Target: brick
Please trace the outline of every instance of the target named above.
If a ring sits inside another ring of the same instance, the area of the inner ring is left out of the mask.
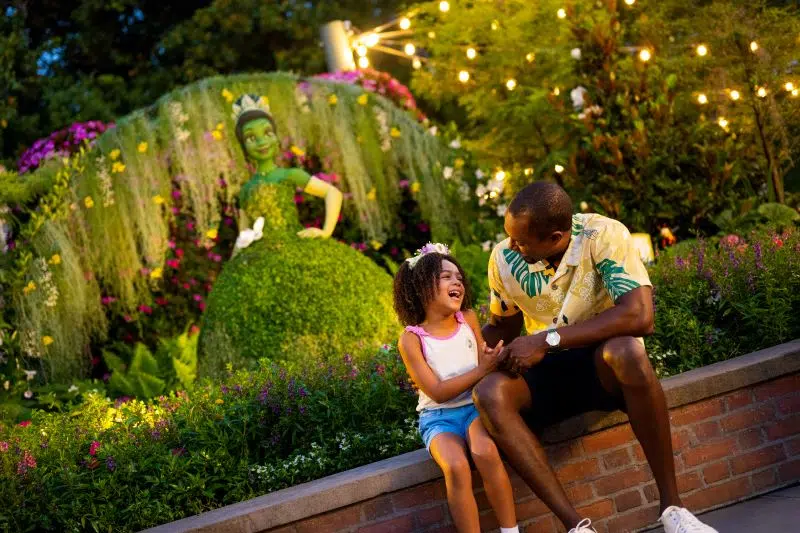
[[[598,520],[610,516],[614,513],[614,506],[611,499],[605,499],[594,503],[576,508],[578,515],[585,517],[590,517],[592,521]]]
[[[642,467],[633,468],[608,475],[594,481],[594,486],[598,495],[603,496],[613,494],[625,489],[641,484],[651,479],[651,474],[648,468]]]
[[[706,467],[702,470],[703,480],[709,485],[730,477],[730,468],[727,460],[723,460]]]
[[[602,457],[603,464],[606,470],[616,470],[620,468],[631,464],[630,447],[620,449],[610,452]]]
[[[792,456],[800,455],[800,437],[797,437],[790,440],[788,440],[784,443],[787,455]]]
[[[427,527],[444,522],[445,513],[442,505],[436,505],[436,506],[420,510],[417,510],[413,513],[415,517],[417,527]]]
[[[393,494],[392,501],[395,509],[400,510],[431,503],[438,500],[442,500],[446,498],[446,493],[443,479],[437,481],[415,486]]]
[[[599,463],[596,458],[581,461],[564,465],[556,471],[559,480],[564,484],[578,480],[585,480],[596,477],[600,473]]]
[[[577,505],[592,500],[594,497],[594,492],[591,483],[578,483],[566,488],[566,491],[568,498],[573,505]]]
[[[600,451],[616,447],[635,441],[635,437],[629,424],[625,424],[586,436],[582,440],[583,449],[589,454]]]
[[[672,426],[678,427],[699,422],[723,414],[725,409],[725,405],[722,398],[716,398],[699,402],[680,408],[670,412],[670,419]]]
[[[800,394],[794,394],[794,395],[783,398],[779,400],[777,404],[779,412],[783,415],[788,415],[800,413]]]
[[[476,500],[477,506],[479,511],[483,511],[491,508],[491,505],[489,501],[486,493],[483,489],[479,491],[474,491],[474,495]]]
[[[743,431],[737,435],[737,443],[740,450],[749,450],[760,446],[765,441],[761,428],[756,428]]]
[[[773,405],[760,405],[749,409],[741,410],[727,416],[720,421],[721,426],[724,433],[732,433],[747,428],[753,428],[759,426],[768,421],[773,420],[775,416]]]
[[[296,533],[296,528],[295,524],[291,524],[291,525],[286,526],[275,529],[272,529],[268,530],[268,533]]]
[[[415,530],[414,523],[413,514],[408,514],[403,516],[359,528],[357,533],[407,533]],[[320,531],[329,531],[327,530],[317,530]]]
[[[334,531],[358,524],[361,520],[361,505],[354,505],[305,520],[296,524],[296,529],[297,533],[313,533],[321,531]]]
[[[639,490],[633,490],[619,495],[614,498],[614,501],[617,512],[621,513],[629,510],[642,504],[642,496]]]
[[[698,446],[682,451],[681,456],[685,466],[691,467],[717,460],[729,456],[733,455],[736,445],[736,438],[730,437],[723,440]]]
[[[750,477],[755,491],[759,492],[775,487],[777,484],[777,468],[773,468],[755,473]]]
[[[780,465],[778,472],[779,476],[781,482],[791,482],[795,481],[800,480],[800,458]]]
[[[711,421],[709,422],[704,422],[697,424],[692,427],[695,436],[700,443],[715,438],[721,435],[721,429],[718,421]]]
[[[785,438],[800,433],[800,415],[795,415],[776,422],[767,426],[767,438],[771,441]]]
[[[754,389],[756,399],[759,401],[781,397],[800,390],[800,374],[796,374],[781,378],[761,385]]]
[[[511,478],[511,483],[514,494],[515,501],[519,501],[529,497],[533,494],[532,491],[525,481],[518,476],[514,475]]]
[[[556,465],[584,457],[584,452],[581,439],[577,439],[564,443],[547,447],[546,452],[551,464]]]
[[[527,525],[524,530],[525,533],[554,533],[557,531],[553,516],[552,515],[539,519],[532,523]]]
[[[493,511],[483,512],[480,516],[480,531],[496,530],[500,527],[496,516]]]
[[[730,394],[725,397],[728,412],[734,411],[750,404],[753,402],[753,395],[752,390],[744,390],[736,391]]]
[[[659,517],[659,504],[653,505],[633,510],[627,513],[616,516],[607,522],[608,531],[613,532],[624,532],[637,530],[655,523]]]
[[[701,487],[703,484],[698,471],[693,471],[680,474],[676,476],[677,486],[679,493],[684,494]]]
[[[698,512],[721,504],[731,502],[752,494],[753,490],[749,477],[742,477],[699,490],[683,497],[684,506],[690,509],[694,512]]]
[[[659,495],[656,483],[652,483],[643,487],[642,491],[644,495],[645,499],[647,503],[651,503],[659,499]]]
[[[394,511],[391,498],[387,496],[375,498],[362,504],[362,507],[365,521],[372,521],[392,514]]]
[[[521,521],[545,515],[550,513],[550,509],[538,498],[533,498],[522,503],[516,504],[517,521]]]
[[[639,464],[647,462],[642,446],[637,442],[632,445],[632,452],[633,458],[635,463],[639,463]]]
[[[672,431],[671,440],[673,450],[681,450],[687,447],[691,444],[691,433],[687,430]]]

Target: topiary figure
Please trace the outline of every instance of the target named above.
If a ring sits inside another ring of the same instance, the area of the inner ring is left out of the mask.
[[[278,168],[275,161],[279,148],[274,122],[264,101],[258,97],[244,95],[233,105],[236,135],[247,158],[256,165],[257,171],[240,192],[240,202],[249,220],[255,220],[253,228],[242,231],[237,240],[234,256],[224,267],[208,298],[199,341],[198,371],[202,377],[222,374],[229,363],[236,367],[250,366],[259,358],[286,361],[309,362],[355,350],[363,346],[380,344],[396,335],[398,327],[392,308],[392,278],[366,257],[344,244],[330,239],[341,209],[342,195],[337,188],[296,168]],[[326,215],[323,228],[302,229],[293,199],[296,186],[308,193],[325,199]]]

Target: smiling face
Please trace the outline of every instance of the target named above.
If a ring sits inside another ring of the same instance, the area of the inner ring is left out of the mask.
[[[531,228],[530,216],[523,214],[514,217],[509,211],[505,216],[504,230],[510,238],[510,248],[521,254],[524,260],[530,264],[561,254],[565,251],[569,243],[569,232],[555,230],[547,237],[541,240]]]
[[[271,122],[265,118],[259,118],[246,123],[242,130],[243,144],[247,157],[258,163],[265,161],[272,161],[276,157],[278,150],[278,142],[277,137]]]
[[[462,304],[464,300],[466,291],[462,274],[457,266],[449,260],[442,259],[441,271],[437,283],[435,300],[431,303],[442,310],[454,313],[461,310]]]

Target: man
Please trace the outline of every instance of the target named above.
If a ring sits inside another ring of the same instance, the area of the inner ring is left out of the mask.
[[[661,500],[661,520],[667,533],[718,533],[682,507],[676,484],[668,414],[664,393],[647,356],[642,338],[654,332],[654,312],[652,288],[647,271],[623,223],[595,214],[573,214],[572,202],[566,192],[556,184],[540,182],[528,185],[513,199],[505,216],[505,231],[510,237],[496,246],[491,255],[489,270],[491,319],[482,332],[490,347],[503,339],[507,347],[501,355],[505,371],[490,374],[475,387],[473,394],[483,421],[513,468],[572,533],[592,533],[590,521],[578,515],[547,461],[547,457],[534,431],[585,411],[621,409],[626,412],[655,477]],[[519,337],[523,322],[528,335]]]

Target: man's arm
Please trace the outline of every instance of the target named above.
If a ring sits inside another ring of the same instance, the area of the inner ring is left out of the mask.
[[[494,314],[490,314],[489,321],[482,329],[483,337],[488,346],[493,347],[501,340],[507,345],[520,336],[524,321],[524,316],[522,311],[513,315],[507,316],[499,316]]]

